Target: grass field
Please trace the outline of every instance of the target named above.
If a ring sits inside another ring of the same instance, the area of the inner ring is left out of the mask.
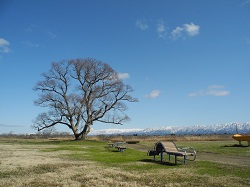
[[[11,139],[0,139],[0,186],[18,186],[37,187],[48,186],[57,187],[70,186],[70,187],[101,186],[162,186],[250,186],[250,167],[246,165],[240,165],[230,162],[219,162],[203,159],[199,159],[199,154],[212,154],[216,157],[225,158],[230,157],[231,159],[240,157],[242,162],[250,162],[250,147],[239,147],[233,145],[238,142],[230,141],[181,141],[177,142],[179,147],[193,146],[198,152],[196,161],[188,161],[185,166],[180,162],[176,165],[167,160],[163,162],[154,161],[141,149],[129,148],[123,152],[119,152],[114,149],[107,149],[107,142],[90,140],[86,141],[56,140],[33,140]],[[138,144],[138,147],[147,148],[153,147],[153,142],[143,141]]]

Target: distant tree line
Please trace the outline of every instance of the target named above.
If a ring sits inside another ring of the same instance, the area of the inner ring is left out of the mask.
[[[73,134],[68,132],[59,132],[53,131],[55,132],[41,131],[43,132],[39,132],[34,134],[16,134],[12,132],[6,133],[4,133],[0,134],[0,137],[5,138],[12,138],[29,139],[37,139],[54,138],[66,138],[66,137],[70,138],[74,138]]]

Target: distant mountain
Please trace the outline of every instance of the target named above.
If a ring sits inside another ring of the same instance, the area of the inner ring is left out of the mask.
[[[89,133],[89,135],[135,135],[133,134],[142,135],[167,135],[172,134],[181,135],[188,134],[186,135],[205,134],[232,134],[236,133],[236,128],[237,126],[238,133],[244,133],[242,134],[250,133],[250,122],[245,122],[247,123],[229,123],[225,124],[205,125],[184,126],[171,126],[155,128],[137,129],[112,129],[94,130]]]

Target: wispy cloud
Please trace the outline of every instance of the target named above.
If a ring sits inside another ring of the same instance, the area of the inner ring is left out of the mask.
[[[29,41],[24,41],[21,43],[27,46],[32,47],[33,47],[37,48],[41,46],[41,45],[37,43],[33,43]]]
[[[159,91],[161,90],[155,90],[151,91],[149,94],[145,95],[146,98],[155,99],[153,98],[159,97],[161,92]]]
[[[118,73],[118,78],[123,80],[126,79],[127,79],[131,76],[127,73]]]
[[[146,20],[144,19],[137,19],[136,24],[135,24],[137,28],[138,28],[142,30],[147,30],[149,27],[149,25],[148,25]]]
[[[183,29],[184,28],[178,27],[171,32],[172,39],[176,40],[177,39],[180,37],[181,37]]]
[[[33,32],[35,29],[36,31],[37,25],[31,24],[33,25],[28,26],[30,27],[25,28],[25,32]]]
[[[243,39],[247,44],[250,44],[250,38],[246,37]]]
[[[166,27],[164,21],[160,20],[161,21],[158,21],[156,32],[158,33],[159,38],[165,38],[167,34],[166,29]]]
[[[243,7],[241,6],[246,6],[250,4],[250,0],[245,0],[238,6]]]
[[[53,39],[57,37],[53,32],[49,31],[45,31],[45,32],[49,37]]]
[[[4,124],[0,124],[0,127],[6,127],[10,128],[17,127],[25,127],[22,125],[10,125]]]
[[[225,90],[224,86],[220,85],[212,85],[210,86],[209,86],[205,89],[197,91],[197,92],[190,93],[187,95],[191,97],[200,96],[204,96],[208,95],[217,96],[226,96],[230,94],[230,91],[226,90]]]
[[[10,43],[5,39],[4,38],[0,38],[0,52],[3,53],[9,53],[10,52],[10,48],[9,47]]]
[[[49,30],[44,29],[39,27],[38,26],[33,24],[34,25],[31,25],[25,29],[25,32],[30,33],[32,33],[42,35],[48,35],[46,36],[53,39],[57,37],[56,34]]]
[[[180,37],[184,37],[186,35],[193,37],[193,36],[198,35],[200,30],[200,26],[198,25],[196,25],[192,23],[188,24],[183,24],[183,25],[181,28],[180,26],[176,27],[173,31],[172,29],[171,36],[171,38],[175,40],[179,39]]]

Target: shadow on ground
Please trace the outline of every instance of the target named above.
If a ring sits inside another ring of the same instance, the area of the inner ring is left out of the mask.
[[[249,146],[244,145],[234,144],[232,145],[225,145],[220,147],[235,147],[242,148],[243,147],[244,148]]]
[[[154,163],[162,165],[172,166],[176,166],[179,164],[175,165],[176,164],[172,163],[165,161],[155,161],[151,159],[143,159],[138,161],[149,163]]]

